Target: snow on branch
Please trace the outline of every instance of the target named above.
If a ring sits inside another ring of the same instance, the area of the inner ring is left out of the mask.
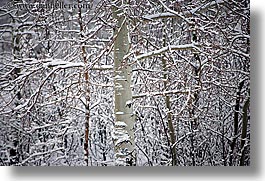
[[[55,67],[60,68],[62,69],[78,67],[84,67],[85,65],[84,63],[80,62],[75,62],[77,63],[66,61],[65,61],[58,59],[49,59],[42,65],[45,67],[50,67],[48,68]],[[112,70],[113,68],[113,66],[111,65],[105,65],[95,66],[95,65],[90,68],[92,70]]]
[[[234,53],[244,57],[246,58],[250,58],[250,55],[241,51],[230,48],[229,50]]]
[[[200,51],[200,49],[194,44],[186,44],[184,45],[172,45],[165,47],[162,48],[158,50],[153,51],[143,54],[142,54],[138,56],[136,56],[137,61],[138,60],[150,57],[161,54],[168,51],[173,50],[182,50],[195,49]]]
[[[168,90],[170,91],[156,92],[150,92],[142,93],[135,95],[132,96],[134,100],[135,99],[140,98],[148,96],[157,96],[161,95],[176,94],[187,94],[191,91],[187,90]]]
[[[174,14],[175,16],[180,18],[189,23],[189,20],[179,13],[173,10],[168,7],[160,0],[159,0],[160,4],[170,13]]]
[[[64,68],[79,67],[83,67],[84,65],[84,64],[80,62],[81,63],[76,63],[65,61],[58,59],[48,59],[48,62],[43,64],[44,67],[49,67],[49,68],[51,67]]]
[[[225,3],[225,0],[214,0],[216,1],[211,1],[203,5],[197,7],[191,10],[190,13],[194,14],[194,13],[203,11],[204,10],[212,6],[219,5]]]
[[[145,15],[141,17],[145,20],[151,21],[156,19],[167,18],[180,18],[189,23],[189,21],[187,17],[189,17],[193,14],[198,13],[210,7],[215,5],[219,5],[225,3],[225,1],[223,0],[216,0],[205,4],[192,9],[184,12],[182,13],[181,14],[173,10],[168,7],[161,1],[159,1],[167,11],[168,12],[158,13],[149,15]]]
[[[164,12],[166,13],[158,13],[150,15],[146,15],[142,17],[143,19],[151,21],[152,20],[162,18],[167,18],[176,17],[176,15],[172,13],[168,12]]]

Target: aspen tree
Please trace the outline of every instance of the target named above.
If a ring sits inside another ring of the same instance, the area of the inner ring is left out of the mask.
[[[135,153],[134,149],[135,147],[133,126],[134,128],[134,119],[132,105],[132,96],[131,83],[132,69],[128,63],[128,59],[123,58],[129,53],[130,47],[130,43],[129,32],[127,23],[127,19],[123,11],[124,3],[115,1],[112,6],[113,17],[116,21],[116,24],[114,32],[115,36],[114,49],[114,92],[115,106],[114,110],[115,116],[115,129],[114,133],[115,153],[115,164],[123,166],[131,166],[135,165]]]

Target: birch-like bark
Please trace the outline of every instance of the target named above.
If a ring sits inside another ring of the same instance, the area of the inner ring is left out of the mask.
[[[116,38],[114,44],[114,86],[115,96],[114,94],[115,102],[115,111],[114,109],[115,117],[114,143],[115,145],[115,164],[119,166],[131,166],[135,165],[135,156],[134,129],[134,119],[132,105],[132,96],[131,83],[132,69],[128,63],[128,59],[124,59],[125,55],[128,54],[130,45],[129,33],[128,28],[126,23],[127,21],[122,8],[118,8],[124,4],[116,1],[116,4],[112,6],[113,17],[117,23],[114,32]]]

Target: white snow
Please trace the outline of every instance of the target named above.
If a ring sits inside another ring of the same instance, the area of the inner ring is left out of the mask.
[[[128,105],[132,104],[134,102],[131,100],[127,100],[125,104]]]
[[[200,51],[200,50],[196,45],[192,43],[192,44],[176,45],[170,45],[166,47],[161,48],[157,50],[152,51],[142,54],[138,56],[136,56],[136,59],[141,60],[139,59],[149,58],[147,57],[158,55],[163,53],[167,51],[178,50],[195,49]]]
[[[64,68],[79,67],[83,67],[84,65],[85,64],[80,62],[78,63],[71,62],[60,60],[62,59],[48,59],[44,60],[45,64],[44,62],[43,65],[45,67],[57,67]]]
[[[120,127],[126,127],[127,125],[125,122],[117,121],[115,122],[115,126]]]
[[[125,113],[123,112],[119,111],[114,114],[118,115],[123,115]]]

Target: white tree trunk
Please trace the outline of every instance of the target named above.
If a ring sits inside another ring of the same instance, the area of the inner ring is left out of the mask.
[[[135,165],[135,153],[134,149],[135,145],[134,140],[134,133],[133,129],[134,125],[134,119],[132,105],[132,98],[131,81],[132,69],[128,64],[128,60],[124,59],[125,55],[129,52],[129,45],[130,41],[128,28],[126,22],[126,18],[121,9],[119,9],[117,4],[117,6],[113,6],[113,16],[117,21],[116,27],[114,32],[116,37],[114,45],[114,67],[115,99],[115,111],[114,109],[115,117],[115,129],[114,133],[115,153],[115,165],[130,166]]]

